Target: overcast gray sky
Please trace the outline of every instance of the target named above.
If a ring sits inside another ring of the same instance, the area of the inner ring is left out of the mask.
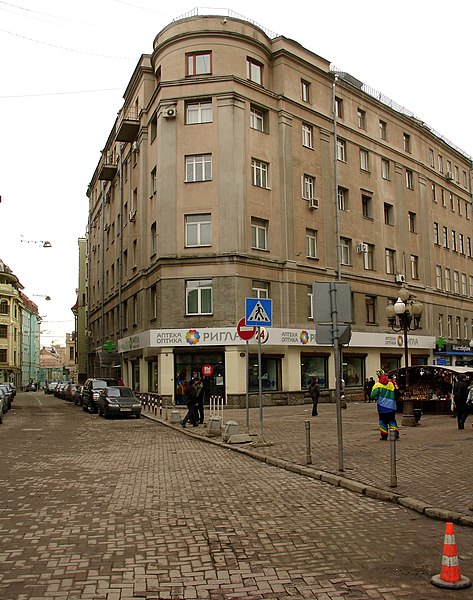
[[[0,0],[0,211],[0,258],[13,270],[23,284],[25,293],[37,303],[44,318],[42,345],[65,341],[65,333],[73,330],[73,316],[70,309],[75,304],[78,281],[77,239],[85,234],[88,206],[86,190],[122,101],[122,95],[141,53],[151,53],[154,36],[169,22],[200,6],[177,0],[170,2],[151,0],[14,0],[7,2]],[[207,2],[205,6],[230,10],[279,35],[291,38],[411,110],[415,115],[467,153],[473,155],[471,39],[472,3],[461,1],[398,0],[395,4],[376,0],[294,1],[280,7],[271,1]],[[45,250],[38,241],[51,241],[52,247]],[[211,8],[199,9],[208,15]]]

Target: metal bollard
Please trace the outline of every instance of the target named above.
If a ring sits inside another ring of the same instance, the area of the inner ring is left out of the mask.
[[[391,464],[390,487],[397,487],[396,459],[396,448],[397,432],[394,428],[389,428],[390,453]]]
[[[311,447],[310,430],[311,424],[310,420],[306,420],[305,422],[306,438],[306,464],[312,464],[311,455]]]
[[[160,417],[162,417],[163,409],[163,404],[161,396],[159,399],[159,413]]]

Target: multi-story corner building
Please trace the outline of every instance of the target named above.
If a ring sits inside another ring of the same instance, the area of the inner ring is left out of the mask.
[[[21,344],[22,340],[21,335],[21,308],[22,302],[20,294],[23,287],[19,280],[9,267],[0,259],[0,381],[4,382],[7,381],[11,382],[18,388],[20,388],[22,379],[21,366]]]
[[[79,252],[78,287],[76,291],[77,295],[77,299],[76,303],[72,309],[75,317],[75,329],[74,333],[75,349],[77,380],[78,383],[83,384],[87,378],[87,357],[88,353],[87,318],[86,281],[87,269],[87,240],[84,238],[79,238],[78,243]]]
[[[155,391],[179,401],[183,382],[195,372],[205,372],[210,393],[225,394],[228,402],[236,402],[245,395],[247,377],[251,391],[258,390],[255,341],[249,342],[249,369],[246,373],[245,344],[237,334],[237,324],[245,315],[245,297],[272,298],[272,327],[263,332],[262,356],[263,392],[301,396],[315,372],[325,388],[335,388],[333,347],[316,343],[311,284],[340,280],[352,286],[352,339],[342,354],[345,386],[356,390],[377,367],[394,368],[403,365],[403,339],[389,329],[385,310],[388,300],[396,300],[401,282],[424,304],[421,329],[410,335],[410,362],[423,365],[434,361],[436,339],[443,336],[449,346],[441,348],[447,365],[465,356],[462,348],[473,336],[473,276],[471,158],[410,113],[346,73],[334,73],[328,61],[287,38],[276,37],[240,17],[196,16],[173,21],[155,37],[152,55],[142,55],[124,93],[124,104],[110,133],[89,186],[88,263],[88,328],[90,336],[89,374],[104,374],[103,350],[118,353],[125,381],[136,389]]]

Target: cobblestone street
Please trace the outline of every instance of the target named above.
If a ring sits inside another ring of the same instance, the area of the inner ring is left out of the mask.
[[[212,445],[148,419],[106,420],[63,401],[40,393],[19,394],[0,429],[1,475],[0,508],[0,596],[1,600],[78,599],[98,600],[207,598],[217,600],[294,598],[341,599],[377,599],[414,598],[418,600],[445,598],[451,593],[432,587],[430,577],[440,572],[444,524],[394,504],[379,501],[266,464],[223,447]],[[457,525],[455,531],[463,576],[473,576],[473,528]],[[462,598],[473,598],[472,589],[461,592]]]

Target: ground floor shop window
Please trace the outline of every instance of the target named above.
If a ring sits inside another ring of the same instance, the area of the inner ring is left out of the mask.
[[[401,354],[394,355],[380,354],[380,367],[386,372],[392,371],[400,368],[401,364]]]
[[[343,355],[343,359],[342,363],[343,367],[343,379],[345,383],[345,387],[355,387],[363,384],[365,376],[365,357],[357,356]]]
[[[147,362],[148,370],[148,391],[152,392],[156,392],[158,388],[158,366],[157,359],[154,359]]]
[[[322,388],[326,388],[328,384],[327,371],[328,356],[311,356],[303,354],[301,356],[301,389],[308,389],[313,378],[318,377],[319,386]]]
[[[281,389],[281,358],[275,358],[261,357],[262,392],[276,391]],[[258,356],[256,355],[249,355],[249,362],[248,385],[250,393],[259,391]]]
[[[220,352],[197,352],[187,353],[183,352],[181,353],[175,353],[174,363],[175,371],[175,400],[176,404],[182,405],[186,404],[186,395],[191,379],[197,376],[201,377],[204,387],[204,403],[208,403],[211,396],[215,395],[224,397],[225,383],[224,353]]]
[[[140,368],[139,361],[135,360],[137,361],[132,361],[132,389],[135,390],[139,390],[140,388]]]

